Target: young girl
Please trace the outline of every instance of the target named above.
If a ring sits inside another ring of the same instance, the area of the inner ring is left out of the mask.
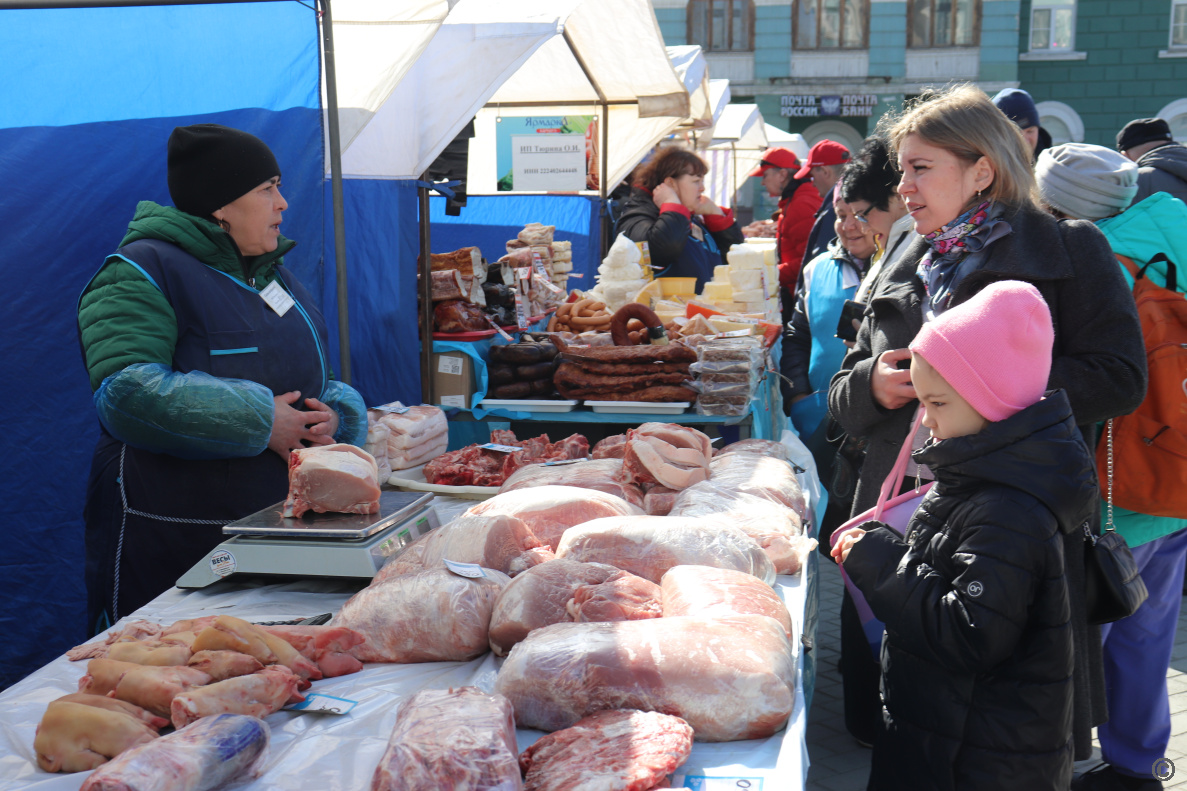
[[[832,551],[887,629],[882,652],[883,728],[874,745],[869,789],[1067,789],[1072,777],[1071,725],[1073,652],[1062,536],[1078,530],[1092,515],[1097,486],[1093,464],[1062,389],[1043,394],[1049,376],[1054,332],[1050,312],[1034,285],[1001,280],[926,324],[911,344],[911,380],[921,402],[931,439],[912,457],[932,470],[937,481],[910,521],[904,537],[873,521],[841,535]]]

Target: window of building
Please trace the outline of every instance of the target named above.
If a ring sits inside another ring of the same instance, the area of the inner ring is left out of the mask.
[[[1076,7],[1075,0],[1038,0],[1032,5],[1030,33],[1030,51],[1071,51],[1074,47],[1075,21]]]
[[[793,35],[794,49],[800,50],[815,49],[862,49],[867,47],[869,11],[869,0],[796,0],[793,18],[795,22]]]
[[[744,51],[753,49],[753,31],[754,11],[753,0],[690,0],[687,7],[688,31],[688,43],[700,45],[705,51]]]
[[[979,39],[981,0],[910,0],[909,5],[908,35],[910,48],[921,48],[957,46],[976,46]]]
[[[1170,48],[1187,48],[1187,0],[1173,0],[1172,6]]]

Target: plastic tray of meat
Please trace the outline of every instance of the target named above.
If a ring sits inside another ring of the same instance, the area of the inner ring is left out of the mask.
[[[635,414],[681,414],[690,406],[692,402],[643,402],[621,401],[598,401],[584,400],[584,405],[590,408],[596,413]]]
[[[427,482],[424,475],[424,464],[411,468],[394,471],[387,481],[387,485],[408,491],[423,491],[452,496],[465,499],[478,500],[484,500],[498,494],[500,487],[494,486],[456,486],[433,484]]]
[[[577,400],[512,399],[484,399],[478,405],[484,409],[494,409],[501,408],[537,412],[570,412],[579,404]]]

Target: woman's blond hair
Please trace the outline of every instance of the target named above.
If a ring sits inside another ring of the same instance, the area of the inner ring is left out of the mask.
[[[1002,113],[982,90],[970,84],[960,84],[932,93],[926,93],[908,107],[899,117],[882,118],[879,125],[885,131],[895,156],[907,136],[917,135],[928,144],[947,150],[970,166],[984,156],[993,166],[994,180],[981,197],[1018,208],[1038,206],[1040,201],[1032,166],[1033,156],[1019,128]]]

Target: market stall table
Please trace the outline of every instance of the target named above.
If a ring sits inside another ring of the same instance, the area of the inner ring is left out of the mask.
[[[317,681],[307,693],[319,693],[358,702],[346,715],[281,711],[266,718],[272,732],[269,755],[263,775],[241,788],[328,791],[369,787],[371,776],[384,751],[401,699],[421,689],[473,685],[491,691],[501,662],[489,653],[474,661],[409,664],[368,664],[359,673]],[[810,645],[815,629],[815,608],[809,605],[811,570],[795,577],[779,576],[776,587],[806,639],[796,641],[796,702],[787,728],[767,739],[725,743],[695,743],[690,758],[677,774],[689,776],[688,788],[714,789],[696,777],[746,778],[750,789],[803,789],[808,767],[805,736],[806,710],[811,681],[805,680],[804,645]],[[167,624],[181,619],[227,613],[254,622],[284,621],[336,611],[363,583],[349,580],[306,580],[282,583],[261,580],[223,581],[196,592],[172,588],[119,623],[142,619]],[[63,655],[0,694],[0,790],[74,791],[90,773],[50,774],[38,770],[32,746],[35,730],[49,702],[76,690],[87,663],[69,661]],[[474,503],[453,498],[438,498],[443,522]],[[536,730],[517,730],[520,751],[543,735]]]

